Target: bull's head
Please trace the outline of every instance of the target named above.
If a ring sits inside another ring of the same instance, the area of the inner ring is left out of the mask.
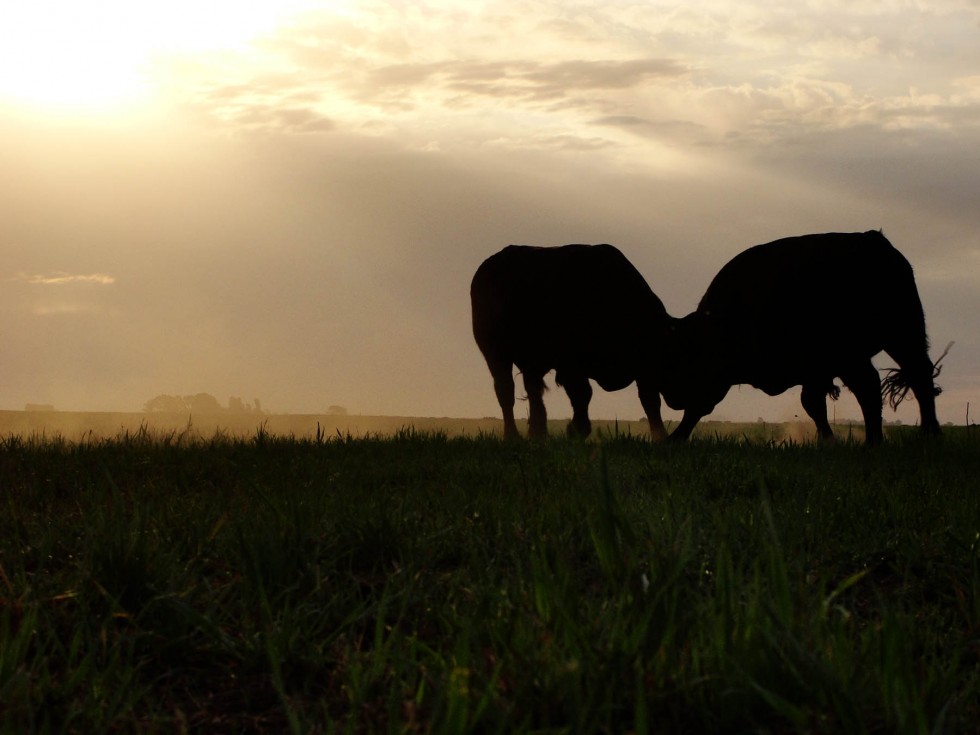
[[[661,392],[667,405],[676,410],[703,409],[708,414],[724,396],[729,386],[722,386],[715,375],[718,358],[718,343],[710,317],[700,312],[695,312],[681,319],[671,319],[666,326],[662,343]]]

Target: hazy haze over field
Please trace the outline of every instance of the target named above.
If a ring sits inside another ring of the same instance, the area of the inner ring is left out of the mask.
[[[272,411],[316,412],[334,403],[361,414],[497,416],[490,377],[470,334],[468,286],[480,261],[508,243],[613,242],[632,260],[675,317],[691,312],[717,268],[747,246],[794,234],[881,229],[914,265],[935,357],[955,339],[941,378],[940,420],[962,422],[968,400],[980,411],[980,9],[975,0],[803,2],[776,7],[767,2],[390,2],[148,3],[36,1],[0,11],[0,274],[0,409],[44,402],[65,410],[135,410],[159,393],[257,397]],[[800,412],[797,390],[775,400],[743,387],[717,408],[716,418],[784,420]],[[595,395],[593,416],[635,418],[642,414],[634,389]],[[847,263],[826,263],[827,298],[848,299],[834,289],[835,273]],[[555,417],[571,413],[563,394],[553,390],[547,404]],[[844,393],[837,416],[859,414],[852,396]],[[909,423],[918,415],[909,403],[899,413]]]

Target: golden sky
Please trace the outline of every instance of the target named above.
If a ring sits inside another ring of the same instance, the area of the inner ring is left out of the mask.
[[[20,408],[28,402],[80,410],[134,410],[159,393],[259,397],[270,410],[317,412],[334,403],[364,414],[483,416],[498,414],[488,373],[470,333],[468,286],[481,260],[508,243],[613,242],[634,262],[675,317],[692,311],[715,271],[749,245],[800,233],[881,229],[915,266],[935,355],[955,339],[941,379],[940,420],[962,422],[968,400],[980,406],[980,294],[980,6],[973,0],[832,0],[825,2],[652,2],[531,0],[526,2],[231,2],[34,1],[0,8],[0,328],[6,353],[0,376],[0,408]],[[797,391],[775,399],[743,387],[717,408],[716,417],[781,420],[799,413]],[[593,416],[635,418],[642,414],[633,389],[595,397]],[[551,391],[547,404],[555,417],[570,413],[563,393]],[[828,298],[847,298],[833,289],[839,263],[827,265]],[[859,414],[849,395],[838,404],[838,414]]]

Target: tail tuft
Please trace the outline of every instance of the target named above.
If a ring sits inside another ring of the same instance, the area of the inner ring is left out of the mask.
[[[886,377],[882,381],[881,391],[883,400],[887,401],[893,410],[897,410],[898,405],[906,399],[912,387],[906,374],[899,368],[888,368]],[[933,364],[932,381],[940,375],[942,368],[941,363],[954,343],[950,342],[942,354]],[[933,392],[936,397],[943,392],[941,387],[933,383]]]

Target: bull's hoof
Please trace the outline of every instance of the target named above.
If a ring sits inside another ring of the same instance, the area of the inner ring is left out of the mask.
[[[541,427],[533,426],[529,426],[528,435],[529,439],[536,440],[542,440],[547,439],[548,433],[546,425]]]
[[[504,440],[517,440],[521,438],[520,434],[515,423],[512,421],[507,421],[505,418],[503,436]]]
[[[591,421],[577,422],[573,420],[567,425],[566,430],[567,436],[571,438],[575,438],[586,439],[591,433]]]

